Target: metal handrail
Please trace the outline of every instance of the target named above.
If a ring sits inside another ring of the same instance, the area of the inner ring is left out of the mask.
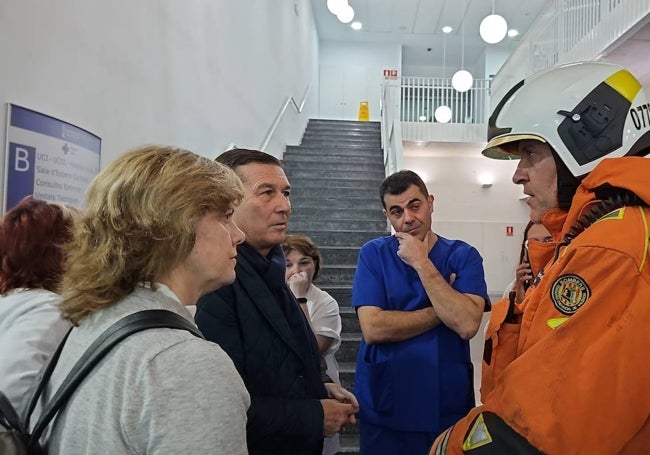
[[[305,103],[309,93],[311,89],[311,84],[309,84],[306,89],[300,105],[297,104],[293,96],[288,96],[279,112],[278,112],[272,125],[259,148],[259,150],[264,151],[270,141],[286,110],[291,103],[298,114],[302,112]]]

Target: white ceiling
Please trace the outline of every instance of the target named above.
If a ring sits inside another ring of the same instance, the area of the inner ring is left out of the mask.
[[[462,43],[464,34],[464,53],[465,67],[469,67],[481,58],[486,48],[491,47],[508,50],[514,50],[548,0],[494,0],[495,12],[503,16],[508,23],[508,27],[517,29],[521,35],[513,39],[507,37],[500,43],[491,45],[484,42],[479,35],[479,25],[483,18],[492,12],[492,0],[347,0],[355,11],[355,20],[363,23],[362,31],[353,31],[348,24],[342,24],[327,9],[325,0],[311,0],[320,39],[349,42],[384,43],[400,44],[402,48],[402,66],[442,66],[444,34],[441,29],[446,25],[452,26],[455,30],[446,36],[446,64],[450,75],[454,67],[460,68]],[[609,48],[603,51],[599,58],[622,66],[630,70],[641,82],[650,97],[650,20],[649,16],[640,21],[638,27],[628,32]],[[481,150],[483,144],[461,144],[429,142],[425,144],[404,143],[405,156],[444,156],[448,154],[474,156]]]
[[[327,10],[326,0],[311,0],[320,39],[342,41],[401,44],[403,47],[402,66],[442,66],[444,34],[441,29],[446,25],[452,26],[455,30],[446,36],[446,64],[449,69],[461,66],[463,34],[464,36],[464,67],[470,67],[479,60],[487,47],[510,49],[516,48],[520,39],[546,3],[546,0],[494,0],[495,11],[506,19],[509,28],[516,28],[521,34],[515,38],[506,37],[502,42],[492,45],[486,43],[479,37],[479,26],[483,18],[492,12],[492,1],[488,0],[347,0],[355,11],[355,19],[363,23],[362,31],[353,31],[348,24],[343,24]]]

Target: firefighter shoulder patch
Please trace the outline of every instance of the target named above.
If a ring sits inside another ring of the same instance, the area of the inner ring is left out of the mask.
[[[555,307],[563,314],[569,316],[573,315],[587,300],[591,294],[590,289],[584,280],[580,276],[573,274],[566,274],[558,277],[551,286],[550,295]]]
[[[484,420],[483,413],[482,413],[475,419],[471,428],[468,432],[462,446],[463,451],[467,451],[475,449],[494,442],[490,434]]]

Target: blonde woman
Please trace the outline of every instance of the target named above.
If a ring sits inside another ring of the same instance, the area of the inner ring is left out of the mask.
[[[242,198],[242,184],[231,170],[191,152],[170,147],[150,146],[131,151],[119,157],[92,181],[87,196],[87,208],[75,231],[69,250],[69,269],[64,276],[62,313],[75,327],[67,341],[46,392],[49,398],[84,351],[106,328],[121,318],[141,310],[162,309],[174,312],[192,321],[186,306],[193,305],[199,297],[235,280],[236,245],[243,241],[243,235],[231,218],[234,208]],[[52,425],[52,432],[46,446],[49,454],[92,453],[217,453],[246,455],[246,412],[250,403],[249,396],[232,362],[220,347],[181,330],[159,328],[142,331],[127,338],[112,350],[85,379]]]

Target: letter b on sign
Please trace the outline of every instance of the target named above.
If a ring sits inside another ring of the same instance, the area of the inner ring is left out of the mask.
[[[30,150],[32,157],[35,153],[35,149],[28,147],[17,145],[15,149],[14,162],[14,171],[19,172],[28,172],[30,169]]]
[[[25,196],[33,194],[34,188],[36,149],[37,148],[10,142],[7,171],[6,204],[5,206],[8,211]]]

